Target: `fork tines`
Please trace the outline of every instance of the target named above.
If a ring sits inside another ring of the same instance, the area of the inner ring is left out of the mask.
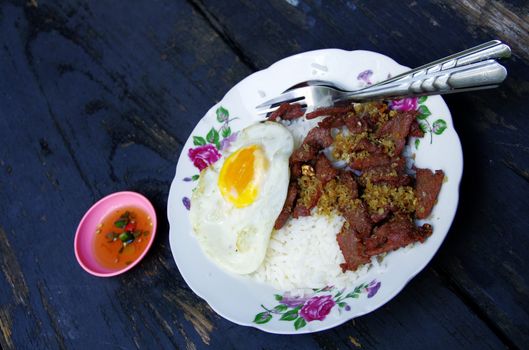
[[[307,106],[305,99],[306,91],[311,87],[302,87],[292,90],[288,91],[276,97],[266,101],[255,107],[259,114],[265,114],[276,111],[282,103],[296,103],[300,104],[302,108],[306,108]]]

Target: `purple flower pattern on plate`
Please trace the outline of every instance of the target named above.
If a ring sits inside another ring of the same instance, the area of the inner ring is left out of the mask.
[[[418,106],[418,101],[417,97],[409,97],[411,98],[406,98],[394,100],[390,101],[389,107],[394,110],[401,111],[409,111],[416,110]]]
[[[368,293],[367,296],[367,298],[372,298],[378,291],[381,285],[381,283],[380,281],[372,280],[366,287],[366,289]]]
[[[293,296],[289,291],[281,295],[276,293],[275,298],[279,304],[272,308],[268,308],[263,305],[260,306],[265,310],[255,315],[253,322],[257,324],[263,324],[272,320],[274,316],[279,317],[279,321],[293,321],[294,329],[297,330],[306,326],[308,322],[319,321],[323,321],[331,312],[337,306],[340,314],[343,310],[347,312],[351,310],[351,306],[347,303],[353,299],[358,299],[361,294],[367,294],[367,298],[371,298],[375,296],[381,287],[381,281],[374,280],[368,283],[363,283],[356,287],[350,292],[344,295],[345,289],[339,290],[331,286],[327,286],[323,288],[314,290],[312,294],[308,295]]]
[[[188,157],[195,167],[200,172],[220,159],[222,156],[220,152],[228,148],[237,138],[237,133],[232,133],[230,122],[237,118],[229,119],[229,111],[225,108],[221,106],[216,109],[216,121],[222,125],[218,128],[212,127],[205,136],[193,135],[193,145],[196,146],[187,150]],[[185,182],[197,181],[201,174],[196,174],[182,179]],[[191,201],[187,196],[181,199],[184,206],[188,211],[191,205]]]
[[[331,295],[325,295],[323,296],[317,296],[313,297],[306,302],[302,307],[299,314],[305,321],[310,322],[316,320],[323,321],[330,312],[336,303]]]
[[[230,147],[232,142],[233,142],[236,140],[238,133],[239,132],[234,132],[236,133],[233,133],[229,136],[225,138],[224,137],[220,143],[221,147],[221,149],[222,151]]]
[[[289,292],[285,292],[282,297],[279,301],[282,304],[287,306],[288,307],[294,308],[304,304],[310,298],[303,295],[304,296],[292,296]]]
[[[221,157],[220,153],[214,145],[210,144],[199,146],[195,148],[190,148],[188,151],[188,156],[193,163],[195,167],[201,171],[217,161]]]
[[[359,73],[357,77],[357,80],[363,81],[365,84],[370,85],[372,84],[371,80],[372,74],[373,76],[373,71],[369,69],[368,69]]]
[[[183,205],[184,205],[187,210],[190,210],[191,203],[189,198],[187,197],[183,197],[182,200]]]

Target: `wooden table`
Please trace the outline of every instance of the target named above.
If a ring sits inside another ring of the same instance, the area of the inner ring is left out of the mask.
[[[51,3],[38,0],[0,2],[0,345],[2,349],[226,348],[381,349],[528,348],[529,342],[529,143],[526,128],[529,91],[529,4],[525,1],[369,1],[274,0],[268,1],[204,1],[200,0],[66,1]],[[408,66],[415,66],[494,38],[502,39],[512,47],[514,56],[506,63],[510,76],[500,89],[445,97],[463,145],[465,164],[458,215],[443,245],[429,266],[409,283],[399,295],[381,309],[328,331],[293,337],[268,334],[252,328],[239,326],[222,318],[188,288],[177,269],[168,245],[167,196],[181,148],[197,121],[229,88],[246,76],[292,54],[320,48],[365,49],[381,52]],[[130,272],[115,278],[97,278],[85,273],[77,263],[73,251],[74,232],[83,213],[99,198],[121,189],[141,192],[153,202],[159,217],[158,236],[146,259]]]

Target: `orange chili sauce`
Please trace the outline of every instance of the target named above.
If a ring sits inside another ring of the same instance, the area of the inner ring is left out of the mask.
[[[94,236],[94,244],[93,246],[96,260],[104,267],[111,269],[120,269],[129,265],[137,259],[146,249],[152,234],[152,219],[142,209],[134,207],[122,207],[105,216],[96,229]],[[136,229],[143,233],[133,241],[124,247],[122,241],[118,238],[113,241],[106,235],[113,232],[120,234],[126,231],[124,228],[119,228],[114,225],[127,210],[131,215],[135,221]],[[122,252],[118,252],[123,246]]]

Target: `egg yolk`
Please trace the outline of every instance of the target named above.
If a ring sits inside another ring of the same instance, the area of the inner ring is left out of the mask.
[[[224,199],[228,201],[238,208],[244,207],[253,203],[259,194],[259,187],[266,172],[268,167],[268,163],[263,150],[259,145],[251,145],[246,147],[241,148],[229,156],[225,161],[222,167],[219,175],[218,184],[219,189]]]

